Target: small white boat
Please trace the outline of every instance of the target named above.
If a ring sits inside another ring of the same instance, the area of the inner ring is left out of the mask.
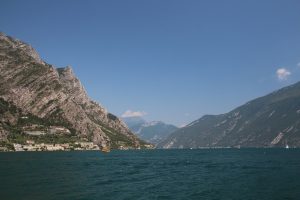
[[[288,149],[289,149],[289,146],[286,144],[285,148]]]

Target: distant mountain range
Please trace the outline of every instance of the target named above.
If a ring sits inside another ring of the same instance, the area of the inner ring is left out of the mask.
[[[283,88],[265,96],[253,100],[225,114],[215,115],[206,115],[201,118],[178,130],[173,133],[165,140],[157,145],[160,148],[192,148],[215,147],[283,147],[287,145],[291,147],[300,147],[300,81],[296,84]]]
[[[139,137],[144,140],[152,144],[156,145],[164,140],[173,132],[178,129],[176,126],[168,124],[163,123],[165,122],[157,121],[148,122],[143,119],[144,118],[138,117],[125,117],[127,118],[123,118],[123,120],[127,125],[130,129],[132,131]]]

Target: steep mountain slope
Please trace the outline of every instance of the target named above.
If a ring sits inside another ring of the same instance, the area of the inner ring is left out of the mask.
[[[156,145],[167,138],[171,133],[178,129],[176,126],[169,124],[165,124],[164,122],[158,121],[147,122],[143,119],[139,117],[126,117],[128,118],[123,118],[128,127],[140,138],[152,144]]]
[[[296,84],[289,86],[265,96],[261,97],[249,102],[244,105],[239,107],[228,113],[219,115],[207,115],[176,131],[166,139],[166,140],[159,144],[159,148],[189,148],[212,147],[283,147],[287,144],[290,146],[300,147],[300,82],[296,83]]]
[[[10,103],[5,101],[4,99],[0,98],[0,141],[6,141],[8,136],[10,132],[13,132],[10,129],[17,124],[17,119],[21,118],[22,116],[21,110],[19,109],[15,106]]]
[[[112,114],[107,112],[103,107],[89,98],[80,82],[75,76],[70,67],[62,68],[56,68],[52,65],[45,63],[31,46],[23,42],[0,33],[0,96],[5,102],[9,102],[22,111],[23,115],[30,114],[54,124],[60,124],[69,129],[74,129],[75,134],[86,140],[93,142],[102,148],[116,148],[123,146],[134,148],[139,148],[142,142],[131,132],[121,120]]]

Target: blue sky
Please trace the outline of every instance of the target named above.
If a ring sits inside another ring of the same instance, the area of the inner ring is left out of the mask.
[[[219,0],[147,0],[112,0],[108,1],[76,0],[25,0],[2,0],[0,10],[0,31],[30,43],[40,54],[45,61],[58,67],[71,65],[92,98],[99,102],[111,112],[120,116],[126,111],[126,115],[143,115],[146,120],[160,120],[180,126],[195,120],[205,114],[218,114],[226,112],[252,99],[300,80],[300,0],[254,0],[250,1],[230,0],[223,1]]]

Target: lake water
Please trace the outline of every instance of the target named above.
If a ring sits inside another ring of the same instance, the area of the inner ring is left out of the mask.
[[[180,199],[229,200],[252,200],[300,199],[300,149],[205,149],[201,150],[156,150],[134,151],[116,151],[106,154],[94,151],[84,152],[24,152],[0,153],[0,199],[6,200],[13,199],[47,200],[54,199],[70,199],[103,200],[110,199],[114,200],[157,199],[169,199],[173,200]]]

